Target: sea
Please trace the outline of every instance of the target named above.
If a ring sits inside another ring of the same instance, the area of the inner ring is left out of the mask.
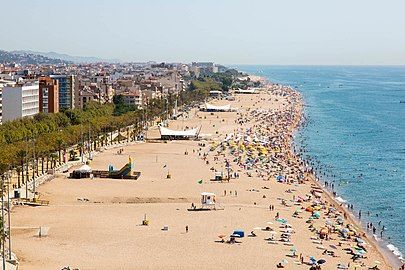
[[[302,94],[304,102],[305,123],[295,136],[295,147],[305,149],[305,158],[316,164],[318,175],[322,183],[327,182],[334,185],[334,189],[340,201],[353,205],[353,213],[357,218],[361,210],[361,223],[365,228],[368,222],[376,227],[375,237],[380,245],[394,253],[396,257],[401,257],[405,249],[405,66],[237,66],[238,70],[265,77],[272,82],[291,86]]]

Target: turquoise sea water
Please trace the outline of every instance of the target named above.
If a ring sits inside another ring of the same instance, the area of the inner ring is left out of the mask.
[[[267,77],[270,81],[292,86],[301,92],[304,98],[307,123],[298,133],[295,140],[297,145],[306,149],[306,155],[316,163],[322,180],[334,184],[334,189],[339,196],[354,206],[354,213],[358,216],[358,211],[362,210],[361,221],[364,226],[371,221],[376,228],[377,237],[381,236],[382,227],[387,228],[383,233],[383,245],[391,243],[401,251],[405,252],[405,67],[373,67],[311,66],[239,66],[238,69],[249,73]]]

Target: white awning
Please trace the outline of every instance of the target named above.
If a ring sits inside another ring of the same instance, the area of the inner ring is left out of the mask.
[[[181,131],[176,130],[172,130],[164,127],[159,126],[159,129],[161,136],[169,136],[188,137],[197,137],[199,132],[199,128],[195,128]]]
[[[204,196],[215,196],[215,194],[213,193],[206,192],[202,192],[201,195]]]
[[[221,106],[217,106],[207,103],[205,103],[205,108],[206,110],[221,111],[229,111],[231,109],[231,105],[230,104]]]
[[[80,167],[77,171],[84,172],[92,172],[92,171],[91,167],[87,165],[84,165]]]
[[[255,89],[246,89],[248,90],[243,89],[240,89],[236,90],[236,93],[245,94],[251,94],[255,93]]]

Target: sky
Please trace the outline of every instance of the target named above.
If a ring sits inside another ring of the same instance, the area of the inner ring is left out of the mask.
[[[158,61],[175,62],[212,61],[223,64],[312,65],[405,65],[405,0],[399,0],[142,0],[0,0],[1,22],[0,49],[9,50],[29,50],[47,52],[51,51],[81,56],[91,56],[128,61]]]

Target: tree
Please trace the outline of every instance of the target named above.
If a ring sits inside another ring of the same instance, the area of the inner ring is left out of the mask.
[[[57,151],[58,149],[59,164],[62,164],[62,158],[61,153],[64,142],[63,139],[59,138],[56,141]]]
[[[25,161],[27,154],[26,150],[22,149],[20,149],[17,153],[16,155],[20,162],[21,168],[21,179],[22,183],[26,183],[24,181],[24,169]],[[21,183],[18,183],[18,188],[21,188]]]

